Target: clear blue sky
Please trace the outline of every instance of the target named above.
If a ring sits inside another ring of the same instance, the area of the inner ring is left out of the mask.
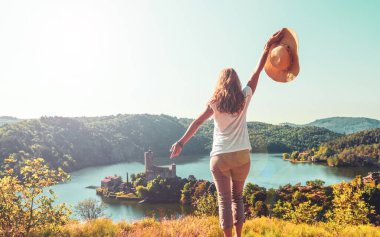
[[[194,118],[202,111],[214,88],[220,70],[225,67],[234,67],[245,85],[258,60],[265,42],[271,34],[283,27],[291,27],[298,33],[301,72],[294,82],[283,84],[274,82],[263,72],[247,116],[249,120],[277,123],[283,122],[306,123],[315,119],[334,116],[360,116],[380,119],[380,13],[380,1],[371,0],[365,1],[187,1],[174,0],[170,1],[94,1],[25,0],[25,1],[0,1],[0,115],[9,115],[24,118],[36,118],[42,116],[97,116],[123,113],[152,113]]]

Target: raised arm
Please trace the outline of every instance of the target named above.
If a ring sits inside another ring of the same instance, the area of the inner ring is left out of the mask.
[[[264,48],[264,50],[256,67],[248,83],[246,84],[252,89],[252,93],[254,93],[256,89],[258,82],[259,77],[261,72],[264,67],[265,63],[266,62],[270,47],[275,43],[279,41],[283,37],[283,33],[284,29],[281,30],[272,35],[266,44]]]
[[[182,150],[184,145],[188,142],[198,129],[206,120],[212,116],[213,112],[213,111],[209,105],[207,105],[206,109],[190,124],[187,130],[183,136],[177,142],[173,144],[170,150],[171,153],[170,158],[172,158],[176,157],[180,154]]]

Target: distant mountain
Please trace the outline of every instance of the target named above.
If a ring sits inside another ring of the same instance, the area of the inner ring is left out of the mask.
[[[20,121],[21,120],[15,117],[7,116],[0,116],[0,127],[6,124],[8,124]]]
[[[328,129],[337,133],[346,134],[350,134],[362,131],[376,128],[380,128],[380,120],[373,119],[369,118],[359,117],[332,117],[328,118],[320,119],[314,121],[307,124],[300,125],[292,123],[282,123],[279,125],[286,125],[292,127],[300,127],[311,126],[320,127]]]
[[[380,121],[375,119],[360,117],[330,117],[332,118],[319,119],[315,121],[308,124],[306,124],[310,126],[323,127],[335,132],[345,134],[350,134],[370,129],[379,128],[380,128]]]

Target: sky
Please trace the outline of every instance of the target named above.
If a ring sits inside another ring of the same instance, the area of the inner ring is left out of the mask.
[[[338,116],[366,117],[380,119],[380,13],[380,1],[332,1],[328,0],[308,1],[276,1],[170,0],[150,1],[142,0],[130,1],[66,0],[0,1],[0,116],[14,116],[20,118],[38,118],[42,116],[97,116],[140,113],[163,114],[180,117],[195,118],[202,112],[214,89],[221,69],[231,66],[236,70],[243,86],[245,86],[258,61],[264,46],[270,35],[283,27],[289,27],[298,33],[300,73],[294,81],[287,83],[274,82],[263,71],[247,114],[247,120],[274,123],[289,122],[303,124],[322,118]]]

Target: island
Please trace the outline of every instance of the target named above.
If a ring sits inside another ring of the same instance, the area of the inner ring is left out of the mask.
[[[143,182],[146,183],[158,177],[165,179],[169,178],[176,178],[176,165],[177,164],[173,163],[168,167],[154,165],[153,160],[153,153],[150,149],[146,152],[144,152],[145,172],[137,175],[137,177],[133,173],[131,183],[129,180],[128,172],[126,180],[127,181],[123,181],[121,176],[116,175],[112,176],[107,176],[101,180],[101,187],[95,190],[97,194],[107,198],[113,198],[119,200],[123,200],[145,202],[149,200],[139,197],[138,197],[136,188],[133,182],[138,178],[143,179]],[[139,182],[135,182],[136,184],[140,184]]]

